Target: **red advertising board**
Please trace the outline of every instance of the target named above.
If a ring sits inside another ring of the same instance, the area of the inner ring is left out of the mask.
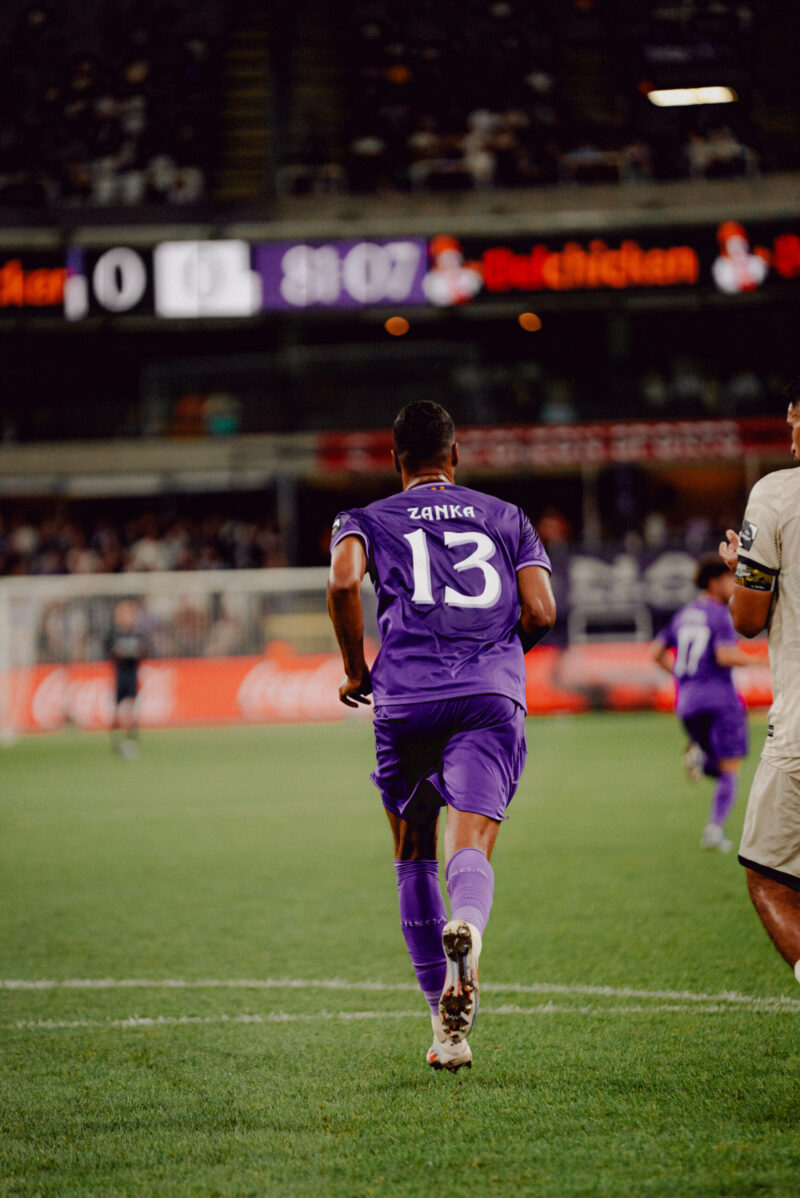
[[[338,703],[338,686],[343,671],[337,654],[299,655],[285,645],[274,643],[265,656],[151,661],[142,667],[137,709],[140,725],[151,728],[292,722],[312,722],[369,718],[369,708],[349,709]],[[646,643],[575,645],[566,650],[544,645],[527,656],[527,702],[530,715],[584,712],[592,707],[613,710],[657,709],[667,711],[673,708],[673,682],[652,663]],[[107,729],[113,713],[113,683],[108,664],[62,666],[45,665],[15,672],[11,680],[14,726],[21,731],[56,731],[67,722],[85,729]],[[756,667],[736,671],[736,683],[749,706],[762,706],[772,701],[764,640],[748,647],[761,663]]]
[[[631,421],[561,425],[507,426],[459,429],[458,440],[465,468],[501,471],[535,467],[565,467],[591,464],[688,462],[718,459],[735,460],[747,453],[786,453],[788,442],[785,421],[777,416],[723,420]],[[357,474],[391,470],[391,434],[382,430],[346,433],[323,433],[317,437],[316,450],[319,469]]]
[[[298,655],[285,645],[274,642],[266,655],[209,659],[170,659],[150,661],[141,667],[137,717],[143,726],[157,727],[338,720],[347,710],[338,702],[338,687],[342,672],[341,661],[333,654]],[[27,730],[55,730],[68,721],[81,728],[104,728],[110,725],[113,708],[113,683],[110,665],[103,663],[62,666],[43,665],[13,674],[11,691],[16,709],[14,724]]]
[[[16,311],[24,309],[32,309],[36,311],[59,310],[63,302],[64,288],[67,271],[54,254],[26,253],[23,258],[18,254],[0,255],[0,311]]]
[[[574,236],[541,241],[519,236],[497,240],[489,235],[459,238],[443,232],[433,237],[428,246],[429,269],[421,284],[429,303],[445,308],[474,302],[488,306],[496,297],[543,296],[554,293],[662,291],[714,289],[726,295],[738,295],[781,287],[800,276],[800,238],[795,230],[771,223],[746,226],[735,220],[724,220],[717,225],[683,229],[678,238],[666,228],[651,227],[621,236]]]

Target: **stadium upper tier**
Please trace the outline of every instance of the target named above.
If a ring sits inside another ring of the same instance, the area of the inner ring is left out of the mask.
[[[586,232],[607,235],[634,229],[714,224],[733,219],[744,222],[791,219],[800,217],[800,172],[780,172],[754,180],[645,182],[634,185],[598,185],[588,189],[575,184],[529,189],[508,189],[447,195],[428,193],[415,197],[412,205],[403,194],[336,196],[277,197],[266,207],[236,213],[215,208],[212,203],[179,210],[163,207],[68,209],[55,218],[51,208],[0,208],[0,247],[11,250],[60,248],[71,241],[99,247],[122,244],[148,246],[164,239],[234,238],[282,241],[394,237],[406,235],[429,236],[445,231],[456,236],[532,235],[541,236]]]
[[[74,210],[164,208],[187,212],[272,211],[276,201],[326,196],[455,194],[524,188],[746,178],[800,166],[799,122],[791,74],[781,68],[786,32],[783,7],[730,0],[536,0],[465,0],[450,2],[361,0],[342,7],[306,0],[279,9],[266,3],[199,0],[104,0],[9,0],[0,13],[3,115],[0,121],[0,211]],[[673,103],[677,94],[703,103]]]

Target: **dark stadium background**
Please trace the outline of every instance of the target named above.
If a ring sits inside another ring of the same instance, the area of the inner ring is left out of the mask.
[[[791,73],[781,69],[793,6],[721,0],[497,0],[266,4],[9,0],[0,13],[0,323],[4,364],[0,394],[0,574],[17,577],[136,571],[324,566],[330,523],[337,510],[392,491],[385,430],[402,403],[431,396],[452,410],[465,449],[461,480],[519,502],[539,527],[555,561],[561,614],[554,644],[646,638],[686,594],[691,560],[737,523],[751,482],[787,460],[782,388],[797,370],[796,304],[800,281],[800,117]],[[729,88],[733,102],[658,108],[648,96],[660,88]],[[444,292],[428,282],[448,257],[456,272]],[[389,336],[384,322],[399,313],[411,323],[405,336]],[[741,272],[725,272],[734,238],[746,258]],[[541,329],[527,333],[517,321],[525,311],[540,317]],[[317,624],[313,637],[292,641],[299,651],[325,641]],[[262,651],[249,638],[233,651]],[[61,660],[51,645],[40,660]]]

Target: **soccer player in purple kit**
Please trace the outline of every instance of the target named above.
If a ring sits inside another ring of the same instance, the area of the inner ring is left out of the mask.
[[[655,662],[673,676],[677,685],[676,710],[689,736],[690,744],[686,759],[689,776],[696,780],[703,774],[716,780],[707,824],[701,839],[701,847],[726,852],[731,849],[731,841],[724,836],[724,825],[736,801],[740,763],[748,748],[747,720],[744,705],[733,684],[732,667],[757,664],[757,659],[740,649],[728,606],[733,592],[735,580],[718,554],[709,554],[698,561],[694,580],[700,592],[696,599],[677,611],[653,643],[651,650]]]
[[[351,708],[373,696],[377,764],[371,778],[380,791],[393,833],[402,930],[422,993],[430,1006],[434,1039],[425,1059],[433,1068],[454,1071],[473,1061],[468,1039],[478,1007],[478,958],[493,899],[494,877],[490,859],[501,822],[517,787],[526,759],[524,654],[546,635],[556,619],[549,559],[533,527],[518,507],[455,483],[458,450],[451,416],[433,401],[417,401],[403,408],[393,424],[393,460],[403,491],[368,506],[341,512],[334,521],[328,605],[346,670],[338,695]],[[361,582],[368,570],[377,595],[380,649],[370,674],[364,656]],[[447,806],[444,840],[445,874],[451,910],[449,922],[439,882],[437,852],[440,808]]]

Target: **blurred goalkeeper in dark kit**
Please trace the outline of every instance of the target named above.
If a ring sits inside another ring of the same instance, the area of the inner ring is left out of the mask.
[[[140,609],[133,600],[123,600],[115,605],[112,628],[107,643],[107,655],[114,669],[114,709],[111,728],[111,749],[124,758],[130,760],[138,756],[138,729],[136,721],[136,701],[139,685],[139,666],[147,654],[146,639],[139,626]]]

